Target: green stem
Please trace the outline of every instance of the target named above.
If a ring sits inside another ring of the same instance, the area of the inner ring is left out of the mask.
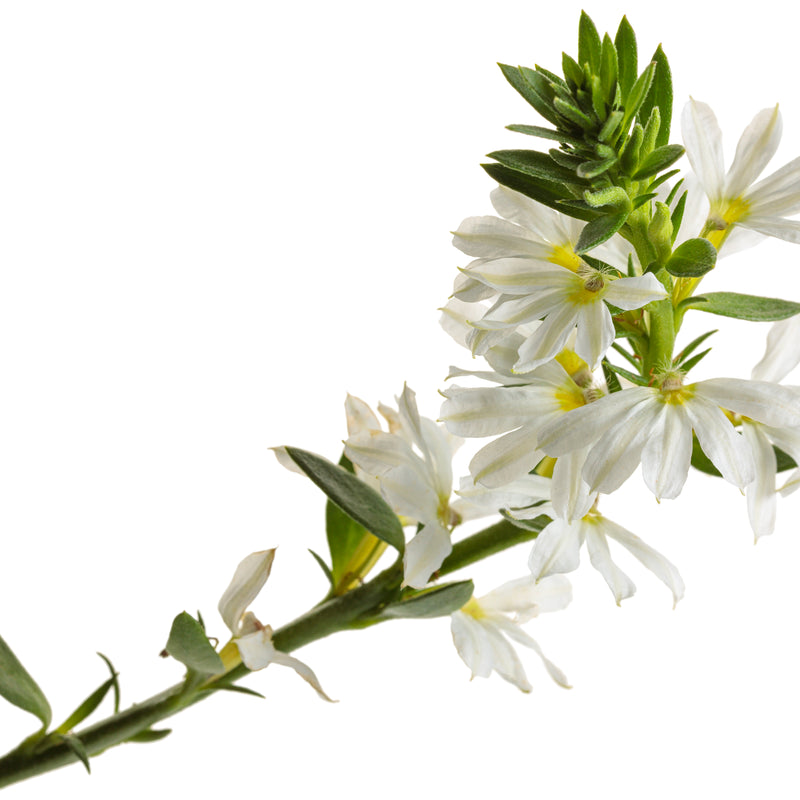
[[[274,647],[283,652],[289,652],[336,632],[356,628],[359,618],[376,615],[385,605],[399,598],[402,579],[402,563],[400,559],[366,583],[343,595],[326,600],[305,614],[275,631],[273,637]],[[244,665],[239,665],[228,673],[199,686],[188,680],[173,686],[141,703],[75,732],[90,757],[126,741],[157,723],[208,697],[250,673]],[[78,761],[78,757],[67,744],[54,738],[39,740],[38,749],[27,740],[0,759],[0,788]],[[502,521],[455,544],[451,555],[443,564],[440,574],[446,574],[471,564],[509,547],[534,538],[539,531],[521,529],[506,521]]]

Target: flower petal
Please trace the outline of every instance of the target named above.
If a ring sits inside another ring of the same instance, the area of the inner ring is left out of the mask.
[[[536,239],[524,228],[511,222],[491,216],[465,218],[454,235],[453,242],[454,246],[466,254],[474,257],[489,258],[498,258],[514,254],[530,256],[544,260],[548,259],[552,254],[553,247]]]
[[[730,168],[725,181],[724,194],[726,198],[739,198],[756,179],[776,152],[782,133],[782,121],[778,105],[773,108],[768,108],[759,112],[745,130],[738,143],[733,163]]]
[[[723,188],[724,164],[722,148],[722,135],[714,113],[707,104],[691,99],[684,108],[681,119],[682,133],[688,159],[694,172],[700,181],[707,195],[713,200],[721,196]]]
[[[416,589],[424,589],[432,574],[440,568],[444,560],[452,550],[452,544],[449,531],[440,524],[434,521],[426,523],[422,529],[413,537],[406,547],[404,557],[404,584]]]
[[[661,299],[667,296],[665,288],[652,273],[641,276],[622,278],[609,282],[603,298],[608,302],[624,310],[632,310],[640,308],[650,302]]]
[[[614,595],[616,602],[619,606],[622,600],[632,596],[636,590],[635,584],[611,559],[607,542],[596,522],[586,525],[585,530],[586,542],[592,566],[600,572]]]
[[[219,612],[226,625],[234,635],[238,634],[240,623],[247,608],[257,596],[269,577],[276,549],[253,552],[240,562],[229,585],[223,594],[218,605]]]
[[[742,434],[752,450],[755,466],[755,478],[746,488],[748,515],[756,540],[762,536],[772,534],[775,526],[777,507],[777,496],[776,487],[777,463],[774,449],[758,424],[745,421],[742,425]]]
[[[662,498],[673,499],[679,495],[687,478],[691,460],[692,446],[692,428],[683,405],[664,403],[659,413],[658,419],[645,444],[642,453],[642,472],[645,482],[658,500]]]
[[[694,384],[695,395],[709,400],[715,404],[769,425],[779,427],[800,427],[800,388],[783,386],[769,382],[728,378],[716,378]]]
[[[761,381],[778,382],[784,379],[800,362],[800,314],[788,319],[776,322],[771,326],[764,355],[757,365],[752,370],[751,379]]]
[[[580,559],[580,548],[583,541],[584,527],[580,520],[572,523],[557,519],[552,522],[537,536],[529,557],[528,565],[534,578],[540,580],[550,575],[571,572],[578,568]]]

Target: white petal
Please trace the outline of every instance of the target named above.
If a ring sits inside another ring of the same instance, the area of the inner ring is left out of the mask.
[[[589,303],[581,306],[577,320],[577,335],[574,350],[589,366],[591,370],[596,369],[601,359],[611,345],[615,337],[614,324],[609,310],[603,301],[598,300],[593,303]]]
[[[564,672],[546,657],[536,641],[521,629],[512,623],[506,622],[502,624],[502,629],[505,634],[517,642],[531,649],[539,655],[548,673],[553,680],[561,686],[565,688],[572,688]]]
[[[667,296],[665,288],[651,272],[642,276],[622,278],[609,282],[603,298],[608,302],[624,310],[632,310],[640,308],[650,302],[661,299]]]
[[[691,460],[692,444],[692,428],[685,410],[681,404],[664,403],[659,413],[658,419],[642,451],[642,472],[645,482],[658,500],[662,498],[672,499],[679,495],[687,477]]]
[[[552,246],[534,238],[531,233],[516,224],[491,216],[466,218],[454,235],[453,243],[459,250],[473,257],[490,258],[518,255],[532,256],[544,260],[548,259],[552,254]]]
[[[491,201],[495,209],[501,216],[530,230],[547,242],[559,246],[570,246],[576,243],[581,232],[582,222],[561,214],[550,208],[506,187],[500,186],[491,193]]]
[[[380,424],[376,416],[372,410],[363,400],[348,394],[346,399],[345,406],[348,434],[351,437],[366,431],[378,431],[381,429]]]
[[[582,479],[582,471],[588,452],[588,448],[582,448],[561,456],[557,459],[553,472],[551,493],[553,507],[558,517],[565,520],[570,521],[582,518],[590,511],[597,494],[590,492],[588,484]]]
[[[544,321],[519,349],[519,360],[514,366],[514,372],[528,372],[554,358],[565,346],[573,330],[579,311],[577,307],[566,302],[559,308],[549,313]]]
[[[800,388],[783,386],[768,382],[727,378],[716,378],[694,384],[695,395],[709,400],[718,405],[766,424],[778,427],[800,427]]]
[[[762,358],[752,371],[751,379],[761,381],[778,382],[784,379],[800,362],[800,314],[788,319],[776,322],[772,325],[768,335],[766,349]]]
[[[725,479],[742,489],[754,479],[753,457],[748,446],[717,405],[697,394],[684,404],[700,446]]]
[[[623,546],[649,570],[670,589],[673,595],[674,606],[684,596],[685,585],[676,567],[666,558],[648,545],[636,535],[606,518],[601,519],[600,528],[605,535],[614,539]]]
[[[800,221],[775,217],[758,216],[753,215],[741,220],[738,224],[766,236],[770,236],[776,238],[795,244],[800,244]]]
[[[633,595],[636,590],[635,585],[627,575],[612,561],[606,540],[600,531],[596,523],[586,525],[585,535],[587,547],[592,565],[601,573],[612,592],[618,605],[625,599]]]
[[[411,540],[406,547],[404,558],[404,584],[416,589],[423,589],[427,584],[432,574],[440,568],[444,560],[452,550],[452,545],[449,531],[435,522],[429,522]]]
[[[515,613],[521,621],[526,621],[542,613],[565,609],[572,600],[572,589],[569,581],[564,575],[551,575],[538,581],[533,575],[510,581],[481,597],[478,602],[482,609],[488,613]]]
[[[299,676],[313,687],[321,698],[329,702],[338,702],[331,699],[323,690],[317,677],[311,668],[303,662],[296,658],[277,650],[271,662],[292,668]]]
[[[751,188],[747,195],[747,200],[750,205],[750,212],[755,216],[790,216],[800,211],[800,158],[796,158]]]
[[[545,455],[536,445],[539,425],[550,417],[545,417],[531,424],[526,425],[495,440],[479,450],[470,462],[469,467],[475,481],[491,488],[500,487],[528,473]]]
[[[683,136],[687,156],[693,170],[698,177],[706,193],[712,200],[721,196],[723,187],[724,164],[722,149],[722,135],[714,113],[708,105],[691,99],[684,108],[681,119]]]
[[[526,294],[551,288],[556,289],[566,289],[573,286],[580,280],[571,270],[551,263],[531,258],[517,257],[508,257],[481,261],[467,269],[466,274],[505,294]]]
[[[538,580],[553,574],[559,574],[574,571],[579,566],[580,548],[583,541],[584,529],[581,522],[570,523],[557,519],[552,522],[537,536],[530,554],[528,565],[534,578]]]
[[[752,449],[755,466],[755,478],[746,488],[747,505],[749,519],[756,538],[773,533],[776,519],[777,503],[776,481],[777,469],[776,457],[772,445],[761,430],[759,425],[744,421],[741,433]]]
[[[483,629],[473,617],[458,610],[451,615],[451,632],[455,646],[460,657],[469,668],[473,677],[488,677],[491,672],[491,664],[486,657],[487,651],[483,644],[485,638]]]
[[[765,109],[759,112],[745,130],[740,138],[733,163],[726,178],[724,192],[726,198],[739,198],[761,173],[776,151],[780,141],[782,130],[782,120],[777,104],[774,108]]]
[[[257,596],[269,577],[275,553],[275,548],[252,553],[240,562],[229,585],[223,594],[218,605],[219,612],[226,625],[234,635],[238,633],[240,622],[247,608]]]

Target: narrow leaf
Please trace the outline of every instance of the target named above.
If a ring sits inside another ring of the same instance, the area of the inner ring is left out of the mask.
[[[62,740],[72,751],[85,767],[87,773],[91,774],[91,770],[89,760],[89,756],[83,743],[75,734],[67,734],[62,736]]]
[[[323,571],[331,586],[333,586],[335,582],[331,570],[322,557],[313,550],[309,548],[309,552]]]
[[[587,63],[593,72],[598,72],[600,67],[601,55],[601,41],[596,27],[591,19],[586,13],[582,10],[579,25],[578,62],[582,68]]]
[[[628,209],[600,217],[588,223],[583,229],[575,247],[575,253],[581,254],[590,250],[611,238],[625,223],[629,214]]]
[[[98,652],[97,654],[106,664],[111,674],[113,680],[114,698],[114,714],[119,713],[120,699],[120,690],[118,678],[119,673],[115,669],[110,659],[103,654]]]
[[[286,451],[292,459],[303,471],[328,497],[335,504],[351,518],[380,539],[386,542],[402,553],[405,547],[405,540],[402,527],[397,516],[382,497],[364,482],[344,469],[317,455],[297,448],[287,447]]]
[[[673,360],[673,366],[677,368],[686,359],[696,350],[699,345],[712,335],[718,331],[715,329],[706,332],[693,340],[677,354]]]
[[[216,674],[224,672],[224,666],[220,657],[210,643],[201,625],[185,611],[177,615],[173,621],[167,644],[165,649],[171,656],[191,669],[201,674]]]
[[[622,129],[626,131],[630,123],[634,118],[644,101],[646,96],[650,89],[655,71],[655,63],[651,62],[638,78],[632,88],[630,94],[625,103],[625,115],[623,119]]]
[[[670,166],[684,154],[684,148],[680,145],[667,145],[653,150],[639,165],[633,176],[633,180],[642,180],[658,173]]]
[[[715,292],[692,298],[689,306],[706,312],[728,317],[752,321],[777,321],[786,319],[800,313],[800,303],[781,299],[748,295],[729,292]]]
[[[635,34],[627,18],[623,16],[615,37],[615,47],[617,52],[619,79],[623,102],[624,105],[638,74],[638,61],[637,46]]]
[[[700,277],[715,267],[717,252],[713,245],[708,240],[701,238],[696,238],[688,240],[675,249],[665,265],[667,272],[678,277]]]
[[[611,363],[606,361],[607,367],[615,373],[636,385],[643,386],[648,386],[648,379],[639,374],[635,374]]]
[[[505,127],[509,130],[522,133],[528,135],[556,141],[576,147],[582,147],[584,144],[582,140],[559,131],[536,126],[521,124],[512,124]]]
[[[665,146],[669,143],[673,101],[673,92],[671,72],[667,58],[660,45],[651,59],[655,66],[655,73],[648,93],[638,112],[639,121],[647,120],[653,108],[658,107],[660,112],[661,120],[661,126],[656,141],[656,147]]]
[[[553,125],[558,125],[558,116],[553,110],[546,97],[542,96],[525,76],[523,69],[499,63],[501,70],[508,81],[521,96],[542,116]]]
[[[489,157],[510,168],[554,183],[577,184],[582,183],[572,171],[555,163],[549,155],[541,152],[528,150],[503,150],[489,153]]]
[[[251,696],[262,699],[266,699],[265,696],[254,690],[235,684],[216,684],[209,687],[209,691],[227,691]]]
[[[474,589],[471,579],[464,581],[446,584],[422,591],[399,603],[387,606],[379,615],[383,618],[434,618],[448,615],[462,607],[472,596]]]
[[[55,729],[55,733],[66,734],[88,717],[100,704],[117,679],[113,677],[109,679],[87,697],[64,722]]]
[[[4,697],[7,701],[34,715],[42,722],[43,728],[47,728],[52,718],[51,708],[43,692],[19,661],[4,640],[0,636],[0,696]]]

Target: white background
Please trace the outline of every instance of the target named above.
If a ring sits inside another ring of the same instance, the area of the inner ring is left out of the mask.
[[[378,3],[8,2],[0,13],[0,631],[49,696],[58,719],[107,677],[95,650],[108,654],[120,670],[125,705],[178,681],[180,666],[157,658],[176,612],[202,610],[212,634],[225,634],[215,606],[238,561],[253,550],[280,545],[272,578],[254,610],[277,627],[316,603],[326,587],[306,548],[324,549],[322,496],[307,482],[280,469],[267,448],[285,442],[338,458],[348,390],[371,403],[391,400],[408,380],[424,413],[436,418],[447,365],[471,361],[438,327],[438,312],[465,257],[451,247],[449,234],[465,216],[488,213],[491,182],[477,165],[493,148],[538,146],[503,126],[539,120],[502,78],[495,61],[559,69],[561,49],[576,53],[578,3],[412,1],[390,6]],[[736,488],[694,473],[680,499],[656,505],[637,475],[603,509],[676,562],[687,582],[687,595],[674,612],[668,590],[621,555],[640,592],[619,608],[588,562],[575,574],[573,607],[528,627],[575,687],[565,692],[550,681],[531,652],[523,655],[535,691],[527,697],[498,678],[472,681],[451,644],[448,621],[400,622],[320,641],[300,651],[338,704],[326,705],[289,670],[274,666],[246,681],[268,700],[219,695],[172,720],[173,736],[155,745],[126,745],[94,761],[91,779],[77,765],[8,790],[8,798],[249,795],[259,797],[427,796],[445,791],[464,798],[543,796],[551,798],[796,797],[798,560],[797,495],[782,504],[776,534],[754,547],[743,500]],[[757,110],[782,100],[786,134],[772,169],[800,152],[794,28],[768,0],[748,17],[721,12],[717,5],[673,1],[665,15],[608,2],[586,8],[601,30],[614,30],[627,10],[645,59],[661,40],[673,64],[677,112],[690,94],[715,106],[731,158],[738,134]],[[798,250],[772,241],[720,264],[707,286],[797,299]],[[747,375],[762,351],[767,327],[711,318],[695,324],[726,329],[698,376]],[[472,572],[480,593],[525,572],[527,546]],[[0,751],[34,730],[33,718],[4,703],[0,708]]]

